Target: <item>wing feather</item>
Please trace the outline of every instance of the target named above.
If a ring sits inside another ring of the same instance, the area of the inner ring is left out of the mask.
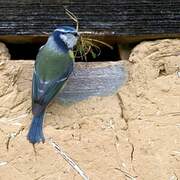
[[[73,70],[73,64],[74,64],[72,59],[67,53],[67,57],[64,59],[59,59],[59,61],[62,61],[62,65],[60,62],[58,65],[59,69],[55,70],[58,72],[56,76],[50,79],[48,77],[44,79],[48,73],[48,72],[52,70],[47,68],[42,71],[42,67],[39,64],[39,62],[36,62],[33,75],[32,88],[32,108],[33,114],[37,114],[41,113],[55,96],[63,86],[72,72]],[[42,63],[43,59],[38,59],[38,61],[42,61],[40,63]],[[43,73],[43,76],[40,75],[39,72]],[[52,55],[50,60],[53,61],[52,57]],[[57,60],[57,55],[55,60],[56,62]],[[41,71],[38,70],[40,70],[41,68]]]

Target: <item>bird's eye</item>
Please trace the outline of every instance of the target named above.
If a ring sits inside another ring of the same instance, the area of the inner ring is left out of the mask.
[[[75,35],[73,36],[78,36],[78,33],[76,32],[72,33]]]

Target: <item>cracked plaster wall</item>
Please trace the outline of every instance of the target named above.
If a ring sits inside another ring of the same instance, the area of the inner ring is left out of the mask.
[[[180,139],[180,78],[178,75],[180,64],[180,40],[176,39],[172,40],[166,39],[156,41],[142,42],[133,49],[128,60],[130,61],[128,66],[129,72],[129,81],[121,89],[117,94],[107,97],[93,97],[87,100],[68,106],[64,106],[54,103],[49,107],[47,111],[44,132],[47,137],[51,137],[62,146],[65,151],[72,156],[93,180],[100,179],[124,180],[128,176],[136,177],[137,180],[149,180],[156,179],[161,180],[180,177]],[[62,158],[58,156],[48,144],[39,144],[37,147],[38,155],[35,157],[32,147],[26,140],[27,131],[31,118],[31,78],[33,61],[9,61],[10,56],[6,47],[1,42],[0,47],[0,140],[0,162],[8,162],[0,167],[0,179],[38,179],[42,180],[57,179],[81,179],[69,166]],[[14,139],[10,143],[9,151],[7,153],[5,144],[9,133],[18,131],[21,125],[25,126],[25,130]]]

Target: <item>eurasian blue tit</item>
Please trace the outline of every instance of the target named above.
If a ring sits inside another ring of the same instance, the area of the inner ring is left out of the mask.
[[[35,144],[35,143],[44,142],[45,140],[43,132],[43,120],[46,108],[59,91],[60,91],[70,75],[72,73],[74,64],[74,55],[72,49],[76,45],[79,35],[76,29],[72,27],[68,26],[62,26],[54,30],[45,45],[41,47],[37,55],[34,67],[33,77],[32,84],[32,109],[33,117],[32,121],[27,137],[30,143]]]

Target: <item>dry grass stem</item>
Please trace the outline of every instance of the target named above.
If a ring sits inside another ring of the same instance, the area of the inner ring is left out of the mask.
[[[9,162],[5,161],[0,161],[0,166],[3,166],[7,164]]]
[[[25,128],[26,127],[22,126],[21,127],[15,134],[14,132],[9,134],[8,133],[8,138],[6,142],[6,148],[8,152],[9,149],[9,145],[11,140],[15,138],[20,134],[21,134],[21,133]]]
[[[29,113],[24,113],[26,114],[23,114],[17,117],[8,119],[9,118],[2,118],[1,117],[0,122],[7,123],[12,123],[13,122],[14,124],[14,120],[16,124],[17,122],[15,121],[17,121],[29,115],[27,114]]]
[[[133,176],[131,175],[127,172],[119,168],[114,168],[117,170],[121,171],[124,175],[132,180],[136,180],[137,176]]]
[[[76,58],[80,58],[85,60],[86,62],[87,60],[87,54],[91,54],[93,58],[95,58],[101,54],[101,50],[99,46],[96,44],[100,44],[108,47],[111,49],[113,49],[114,48],[110,45],[104,42],[99,40],[86,37],[83,37],[82,34],[79,38],[79,40],[75,49],[74,52]],[[79,27],[79,22],[77,18],[72,12],[65,8],[64,7],[65,11],[65,12],[70,18],[71,19],[76,23],[76,30],[78,33]]]
[[[73,159],[69,157],[56,142],[52,141],[52,139],[49,140],[50,145],[54,146],[53,147],[63,158],[78,174],[85,180],[89,180],[89,178],[85,173],[79,166],[77,163],[72,160]]]

